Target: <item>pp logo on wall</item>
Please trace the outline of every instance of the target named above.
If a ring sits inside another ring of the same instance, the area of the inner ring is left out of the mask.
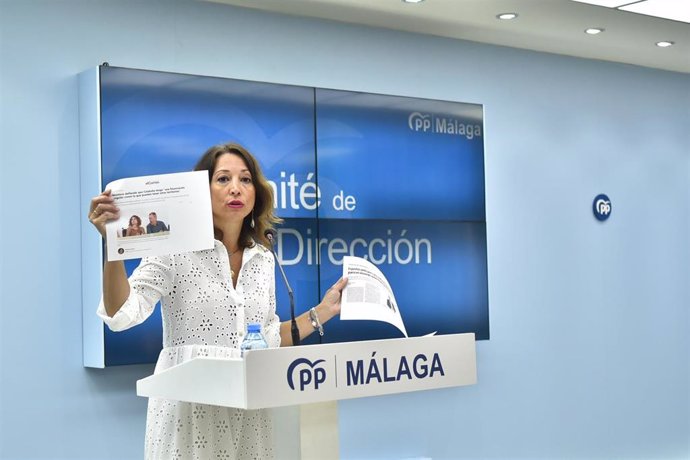
[[[611,201],[607,195],[603,194],[599,194],[594,198],[593,205],[593,213],[597,220],[602,221],[607,220],[610,216],[612,209]]]

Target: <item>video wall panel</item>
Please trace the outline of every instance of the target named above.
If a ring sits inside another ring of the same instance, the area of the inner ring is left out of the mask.
[[[243,144],[257,157],[276,193],[275,208],[285,221],[278,231],[277,250],[294,290],[298,315],[317,303],[327,288],[340,277],[343,254],[364,257],[380,267],[394,290],[409,335],[475,332],[478,339],[489,339],[484,180],[483,114],[481,105],[361,93],[110,67],[98,68],[101,130],[101,187],[118,178],[191,170],[202,153],[211,145],[233,141]],[[158,309],[144,324],[125,332],[112,333],[102,324],[104,365],[155,363],[162,341],[160,313]],[[332,321],[327,324],[323,342],[333,342],[400,337],[402,333],[388,324],[369,321]],[[277,310],[282,320],[289,319],[289,300],[277,274]],[[84,305],[85,315],[95,314],[96,305]],[[127,261],[126,266],[129,274],[139,261]],[[314,333],[306,343],[320,341]]]

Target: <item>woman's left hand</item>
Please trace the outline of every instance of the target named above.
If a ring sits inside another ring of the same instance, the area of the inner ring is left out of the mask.
[[[323,298],[321,303],[328,308],[329,312],[334,316],[340,314],[342,291],[347,283],[347,278],[343,278],[341,277],[332,287],[327,290]]]

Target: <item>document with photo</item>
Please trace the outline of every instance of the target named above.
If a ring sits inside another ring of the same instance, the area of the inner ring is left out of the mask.
[[[399,329],[406,337],[408,336],[392,289],[386,278],[376,266],[363,258],[350,256],[344,256],[343,261],[343,277],[347,277],[348,282],[342,294],[340,320],[374,320],[387,322]]]
[[[181,173],[166,174],[119,179],[108,184],[105,189],[111,189],[115,204],[120,208],[120,219],[106,224],[107,259],[111,261],[210,249],[214,247],[214,236],[211,205],[207,170]]]

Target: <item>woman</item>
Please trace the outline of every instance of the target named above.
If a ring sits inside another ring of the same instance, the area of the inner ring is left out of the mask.
[[[289,321],[280,323],[275,311],[274,259],[265,246],[264,231],[279,221],[273,213],[272,191],[253,156],[240,145],[227,144],[212,147],[202,157],[194,170],[208,170],[216,241],[214,249],[169,256],[144,258],[128,281],[123,262],[106,262],[104,269],[103,297],[98,313],[112,330],[122,330],[143,322],[152,313],[157,301],[161,299],[164,336],[164,347],[159,357],[155,373],[198,356],[239,357],[239,347],[248,323],[259,323],[270,347],[292,345]],[[151,398],[149,402],[146,439],[146,459],[203,458],[273,458],[271,423],[265,411],[236,409]],[[89,219],[104,237],[106,222],[118,218],[118,212],[109,190],[92,199]],[[328,290],[321,303],[313,309],[322,323],[340,313],[341,292],[347,281],[343,278]],[[307,311],[296,319],[301,338],[315,331]]]
[[[129,225],[126,230],[126,236],[135,236],[144,235],[145,231],[141,224],[141,219],[136,215],[132,215],[129,221]]]

